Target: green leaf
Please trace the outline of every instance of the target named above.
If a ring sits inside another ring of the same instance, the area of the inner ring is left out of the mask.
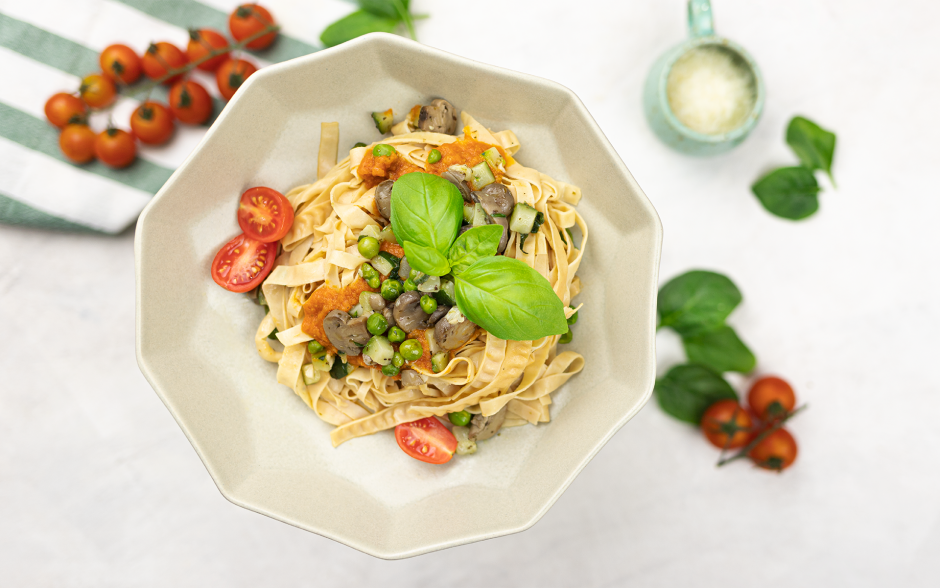
[[[660,325],[671,327],[684,337],[712,330],[724,324],[725,319],[742,300],[742,295],[733,282],[724,275],[704,270],[692,270],[674,278],[661,287],[657,300],[657,311],[660,317]]]
[[[786,141],[806,168],[813,170],[821,170],[825,172],[832,178],[831,168],[836,140],[835,134],[820,127],[815,123],[803,117],[796,116],[789,123],[786,134]]]
[[[479,259],[494,256],[497,252],[503,229],[500,224],[480,226],[470,229],[458,237],[449,250],[448,259],[455,275],[463,272]]]
[[[469,319],[498,338],[513,340],[534,340],[545,336],[563,334],[568,330],[563,304],[548,282],[543,276],[521,261],[503,256],[481,258],[463,272],[455,277],[455,290],[458,307]]]
[[[396,8],[394,0],[356,0],[356,4],[363,10],[376,15],[391,18],[400,18],[399,12]],[[409,6],[410,0],[400,0],[405,11],[409,10]]]
[[[737,395],[731,386],[718,374],[704,366],[693,364],[681,364],[674,367],[655,383],[654,393],[661,408],[669,415],[691,424],[698,425],[705,410],[716,401],[724,399],[737,399]]]
[[[394,182],[391,197],[391,222],[394,233],[399,242],[411,241],[412,243],[437,250],[442,255],[446,255],[457,234],[463,219],[463,199],[457,187],[441,177],[421,172],[415,172],[404,175]]]
[[[704,365],[719,373],[729,371],[748,373],[753,370],[756,364],[755,357],[748,347],[741,341],[732,327],[725,325],[713,330],[693,336],[683,338],[683,343],[689,362]]]
[[[447,258],[436,249],[419,245],[410,241],[404,241],[402,245],[408,262],[411,267],[426,274],[434,276],[443,276],[450,272],[450,268]]]
[[[792,220],[799,220],[810,216],[818,210],[818,194],[820,189],[812,171],[804,167],[786,167],[776,169],[759,180],[752,186],[752,190],[765,208],[774,215]]]
[[[390,33],[394,31],[401,19],[381,16],[363,10],[359,10],[348,15],[329,25],[323,32],[320,37],[321,42],[327,47],[332,47],[366,34],[373,32],[385,32]]]

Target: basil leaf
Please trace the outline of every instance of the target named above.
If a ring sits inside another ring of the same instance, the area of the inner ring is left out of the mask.
[[[323,32],[320,37],[321,42],[327,47],[332,47],[365,34],[373,32],[382,32],[393,33],[399,22],[400,18],[391,18],[374,14],[363,10],[359,10],[348,15],[329,25]]]
[[[451,267],[455,275],[463,272],[479,259],[494,256],[497,252],[503,229],[500,224],[480,226],[470,229],[458,237],[449,250],[448,259]]]
[[[356,0],[356,4],[363,10],[376,15],[391,18],[401,18],[393,0]],[[400,0],[403,10],[409,10],[409,4],[410,0]]]
[[[724,399],[738,399],[735,391],[721,376],[704,366],[693,364],[682,364],[673,367],[655,383],[654,393],[661,408],[668,414],[680,420],[696,425],[700,423],[704,411],[716,401]]]
[[[799,220],[812,215],[818,210],[818,194],[820,189],[812,171],[804,167],[786,167],[776,169],[759,180],[752,186],[752,190],[765,208],[774,215],[792,220]]]
[[[806,168],[813,170],[821,170],[825,172],[832,178],[831,168],[836,139],[836,135],[823,129],[813,122],[803,117],[797,116],[790,121],[786,134],[786,141]]]
[[[391,222],[394,234],[400,242],[410,241],[418,245],[435,249],[442,255],[446,255],[457,234],[463,219],[463,199],[457,187],[445,179],[435,175],[421,172],[404,174],[394,182],[391,197]]]
[[[683,338],[683,344],[689,362],[704,365],[719,373],[730,371],[744,373],[748,373],[753,370],[756,364],[756,358],[750,350],[740,339],[732,327],[725,325],[714,330],[702,333],[698,335]]]
[[[550,335],[564,334],[568,329],[563,304],[548,282],[543,276],[521,261],[503,256],[481,258],[463,272],[455,277],[455,290],[458,307],[469,319],[498,338],[510,340],[531,340]]]
[[[657,300],[657,311],[660,317],[660,326],[669,326],[685,337],[712,330],[724,324],[725,319],[742,300],[742,295],[733,282],[724,275],[704,270],[693,270],[674,278],[661,287]]]
[[[435,249],[419,245],[410,241],[404,241],[403,246],[404,252],[410,266],[415,269],[431,276],[443,276],[450,272],[450,268],[447,258]]]

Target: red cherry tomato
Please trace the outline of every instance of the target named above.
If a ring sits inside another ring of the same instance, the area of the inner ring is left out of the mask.
[[[195,62],[205,57],[212,51],[226,49],[228,46],[228,42],[224,36],[218,32],[212,29],[192,29],[189,31],[190,39],[187,46],[187,56],[190,63]],[[199,64],[196,68],[206,71],[215,71],[228,57],[228,51],[209,59]]]
[[[140,105],[131,116],[130,123],[132,131],[135,137],[145,144],[159,145],[164,143],[173,135],[174,126],[172,114],[166,107],[157,102],[147,101]]]
[[[722,449],[735,449],[745,446],[752,437],[752,429],[753,425],[751,417],[737,401],[728,399],[713,403],[705,412],[701,421],[701,427],[704,434],[711,444]]]
[[[159,79],[166,75],[170,70],[177,69],[184,66],[187,62],[186,54],[174,45],[166,42],[151,43],[141,60],[144,73],[151,79]],[[183,75],[179,74],[164,81],[165,85],[170,85],[178,81]]]
[[[771,376],[761,378],[754,383],[748,393],[747,397],[748,403],[756,416],[763,420],[773,421],[783,417],[794,409],[796,402],[795,394],[789,383],[778,377]]]
[[[139,56],[128,46],[121,44],[114,44],[105,48],[99,56],[99,61],[103,74],[116,82],[120,81],[124,84],[133,84],[141,75],[141,62]]]
[[[247,61],[239,59],[237,60],[229,59],[220,66],[216,73],[218,89],[225,100],[230,100],[235,93],[241,86],[257,69],[254,65]]]
[[[85,163],[95,158],[95,152],[96,134],[86,124],[69,124],[62,131],[59,137],[59,145],[62,152],[67,158],[76,163]]]
[[[279,192],[266,187],[253,187],[244,192],[240,200],[237,216],[239,225],[246,235],[262,242],[276,242],[285,236],[292,226],[294,216],[293,209],[288,199]]]
[[[441,464],[449,462],[457,448],[457,441],[453,434],[435,417],[427,417],[416,421],[396,425],[395,434],[398,444],[403,451],[410,456],[421,461],[434,464]]]
[[[229,29],[234,39],[239,42],[262,31],[267,26],[276,25],[275,20],[269,11],[257,4],[243,4],[230,14],[229,21]],[[272,31],[253,40],[245,46],[250,49],[264,49],[271,45],[277,35],[277,31]]]
[[[196,125],[204,123],[212,113],[213,107],[211,97],[203,86],[190,80],[175,83],[169,93],[169,103],[171,112],[181,123]]]
[[[133,136],[126,131],[114,128],[109,128],[99,134],[95,142],[95,153],[99,160],[111,167],[122,168],[131,164],[136,157],[136,145]]]
[[[780,428],[771,432],[757,443],[748,453],[749,458],[758,466],[769,470],[781,471],[792,465],[796,458],[798,453],[796,441],[787,430]]]
[[[219,250],[212,263],[211,274],[214,281],[223,288],[233,292],[246,292],[259,285],[274,267],[278,247],[278,243],[263,243],[242,234],[229,241]]]
[[[116,99],[116,88],[114,83],[111,79],[100,74],[92,74],[85,77],[82,81],[80,88],[80,94],[83,101],[89,106],[93,108],[103,108],[111,104]]]
[[[87,112],[87,106],[81,99],[73,95],[65,93],[58,93],[50,97],[46,103],[44,109],[47,119],[55,126],[59,128],[63,128],[71,122],[80,121],[84,120]]]

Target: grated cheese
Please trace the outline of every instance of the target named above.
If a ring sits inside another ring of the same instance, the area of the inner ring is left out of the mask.
[[[743,124],[756,102],[755,83],[752,72],[740,62],[740,58],[728,50],[712,45],[691,50],[678,59],[672,67],[667,80],[667,92],[670,108],[681,123],[693,131],[705,134],[722,134],[733,130]]]

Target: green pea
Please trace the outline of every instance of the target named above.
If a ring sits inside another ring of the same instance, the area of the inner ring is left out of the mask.
[[[415,361],[421,358],[423,354],[423,348],[417,340],[413,339],[409,339],[401,343],[399,350],[400,353],[406,361]]]
[[[381,296],[387,300],[395,300],[402,292],[402,284],[397,280],[388,279],[381,283]]]
[[[400,368],[391,363],[386,365],[381,368],[382,373],[387,376],[392,377],[399,374]]]
[[[312,357],[317,357],[320,353],[324,351],[324,346],[315,340],[308,341],[307,348],[308,352],[310,353]]]
[[[449,354],[446,352],[441,352],[436,354],[431,358],[432,370],[436,373],[443,371],[446,367],[449,361]]]
[[[400,368],[405,364],[405,360],[400,352],[395,352],[391,361],[395,367]]]
[[[414,281],[410,280],[412,279],[408,279],[404,281],[403,286],[404,291],[412,291],[416,290],[417,286]]]
[[[441,152],[437,149],[432,149],[429,154],[427,160],[428,163],[433,164],[439,162],[442,158]]]
[[[360,238],[358,242],[358,252],[364,257],[370,259],[378,255],[380,248],[380,243],[374,237],[366,236]]]
[[[417,279],[420,274],[420,272],[414,269],[410,269],[408,279],[413,281]]]
[[[569,328],[567,332],[562,335],[559,340],[559,343],[563,344],[567,344],[571,342],[573,337],[573,334],[570,328]]]
[[[368,281],[372,278],[379,278],[379,273],[369,264],[362,264],[360,267],[360,272],[363,278]]]
[[[567,324],[572,325],[576,323],[578,319],[578,312],[576,311],[572,316],[567,319]],[[573,307],[568,307],[571,308]]]
[[[392,342],[403,342],[406,338],[406,334],[400,327],[394,326],[389,330],[387,335],[388,339]]]
[[[367,328],[370,333],[377,336],[384,334],[388,327],[388,322],[382,314],[378,312],[374,312],[367,320]]]
[[[466,426],[470,423],[472,416],[469,412],[464,410],[462,411],[449,414],[449,418],[450,422],[456,426]]]
[[[367,283],[371,288],[376,289],[380,287],[381,285],[381,279],[377,276],[376,276],[366,280]]]
[[[438,305],[436,300],[430,296],[426,295],[423,295],[420,300],[420,305],[426,314],[431,314],[436,311]]]
[[[368,145],[365,143],[361,142],[357,142],[353,147],[354,148],[365,147]]]
[[[390,156],[396,152],[395,148],[390,145],[384,144],[377,144],[373,149],[373,156],[377,157]]]

